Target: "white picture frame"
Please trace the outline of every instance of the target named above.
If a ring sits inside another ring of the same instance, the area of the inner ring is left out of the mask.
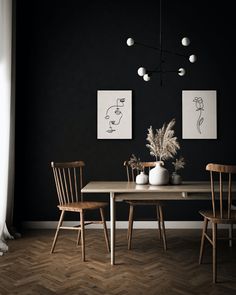
[[[132,90],[98,90],[97,93],[97,139],[132,139]]]
[[[216,97],[217,95],[216,90],[183,90],[182,93],[182,139],[217,139],[217,102]]]

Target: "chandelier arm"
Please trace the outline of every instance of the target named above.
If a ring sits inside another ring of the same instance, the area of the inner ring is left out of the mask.
[[[163,52],[170,54],[179,56],[183,57],[187,57],[189,56],[185,54],[181,54],[177,52],[175,52],[168,50],[163,50]]]
[[[162,73],[177,73],[180,71],[178,70],[163,70]]]
[[[148,48],[159,51],[161,51],[161,48],[156,47],[142,43],[135,41],[135,44],[138,45]],[[174,52],[166,49],[162,49],[162,53],[165,53],[175,55],[184,57],[188,57],[188,55],[177,53],[179,52]]]
[[[135,41],[134,43],[135,45],[139,45],[147,48],[153,49],[159,51],[160,51],[160,48],[154,46],[148,45],[147,44]]]
[[[164,70],[160,71],[159,69],[159,71],[155,70],[151,70],[147,72],[151,74],[156,73],[179,73],[179,70]]]

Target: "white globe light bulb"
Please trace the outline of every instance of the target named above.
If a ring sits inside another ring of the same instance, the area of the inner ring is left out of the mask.
[[[184,68],[179,68],[178,73],[179,76],[184,76],[186,72]]]
[[[181,41],[182,45],[184,46],[188,46],[190,43],[190,39],[188,37],[184,37]]]
[[[140,67],[137,72],[138,72],[139,77],[140,76],[144,76],[146,73],[146,69],[144,67]]]
[[[126,42],[128,46],[130,46],[134,45],[134,39],[130,38],[128,38]]]
[[[143,77],[144,81],[150,81],[151,78],[150,77],[148,74],[145,74]]]
[[[191,63],[195,63],[197,59],[196,55],[193,54],[189,56],[189,60]]]

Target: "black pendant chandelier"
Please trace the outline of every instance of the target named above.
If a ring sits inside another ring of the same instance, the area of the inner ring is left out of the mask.
[[[160,0],[160,24],[159,43],[159,47],[151,46],[137,41],[132,38],[128,38],[126,42],[129,47],[135,45],[141,46],[158,51],[159,53],[159,62],[158,66],[153,69],[146,69],[146,68],[142,66],[138,68],[137,72],[140,77],[142,77],[145,82],[150,81],[153,74],[159,74],[160,76],[160,84],[162,87],[163,81],[163,74],[168,73],[176,73],[180,76],[184,76],[186,72],[186,70],[182,67],[176,70],[172,69],[171,70],[165,69],[164,65],[165,61],[163,55],[164,54],[174,55],[182,57],[189,60],[190,63],[195,63],[197,59],[196,55],[194,54],[187,55],[176,52],[166,49],[163,48],[163,44],[162,19],[162,0]],[[191,40],[187,37],[183,37],[181,41],[182,46],[189,46]]]

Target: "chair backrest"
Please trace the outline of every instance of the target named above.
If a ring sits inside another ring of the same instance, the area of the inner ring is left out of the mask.
[[[130,181],[135,181],[136,176],[140,173],[140,170],[132,168],[130,164],[129,165],[129,161],[125,161],[124,163],[125,169],[126,167],[127,180]],[[149,173],[150,169],[156,166],[156,162],[141,162],[142,165],[144,169],[144,172]]]
[[[81,189],[83,185],[83,168],[85,165],[83,161],[76,161],[72,162],[68,162],[60,163],[51,162],[51,166],[53,170],[53,172],[57,193],[60,206],[61,205],[70,203],[75,202],[83,201],[83,196],[81,192]]]
[[[211,188],[212,198],[212,203],[213,215],[215,218],[218,212],[219,212],[220,219],[221,218],[231,218],[231,213],[232,195],[231,191],[232,185],[232,174],[236,174],[236,166],[234,165],[225,165],[209,163],[206,167],[206,170],[210,171]],[[216,205],[215,190],[215,184],[219,184],[219,207],[218,209]],[[227,196],[227,203],[223,202],[223,196],[224,192]],[[223,216],[223,213],[226,208],[227,212],[227,216]],[[218,177],[218,180],[216,180],[216,177]]]

